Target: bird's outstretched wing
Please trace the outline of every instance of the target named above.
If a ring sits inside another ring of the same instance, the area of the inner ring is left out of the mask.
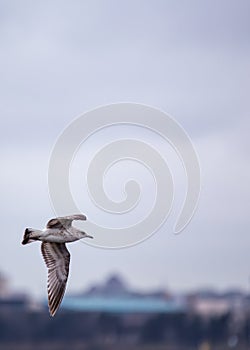
[[[77,214],[75,215],[68,216],[62,217],[54,218],[48,221],[47,225],[46,226],[48,229],[53,228],[67,228],[71,226],[73,220],[86,220],[86,216],[81,214]]]
[[[48,293],[48,304],[51,317],[54,316],[59,307],[64,295],[66,287],[69,271],[70,258],[70,254],[67,249],[64,243],[58,243],[42,242],[41,249],[44,260],[48,269],[48,281],[47,285]]]

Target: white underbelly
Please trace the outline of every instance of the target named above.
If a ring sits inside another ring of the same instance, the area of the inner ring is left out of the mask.
[[[62,243],[66,243],[73,242],[77,240],[79,240],[78,239],[72,236],[65,236],[53,235],[49,235],[47,236],[43,236],[39,239],[42,241],[47,242]]]

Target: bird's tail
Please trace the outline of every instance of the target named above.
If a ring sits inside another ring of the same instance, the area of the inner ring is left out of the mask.
[[[33,242],[37,240],[38,240],[39,235],[41,231],[39,230],[32,229],[30,228],[26,228],[24,234],[22,244],[25,245]]]

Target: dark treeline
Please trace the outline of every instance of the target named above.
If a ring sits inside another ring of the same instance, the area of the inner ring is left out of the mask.
[[[249,320],[245,320],[240,326],[235,327],[234,322],[230,314],[226,314],[221,316],[205,319],[197,315],[185,314],[131,315],[100,313],[60,312],[53,319],[45,312],[34,312],[17,310],[0,312],[0,344],[14,343],[41,342],[55,342],[59,341],[65,344],[71,344],[75,342],[80,342],[84,344],[101,344],[105,345],[114,344],[137,344],[141,345],[146,344],[167,344],[175,346],[195,348],[203,342],[207,342],[213,345],[227,345],[230,337],[235,336],[243,346],[247,346],[247,335],[249,332]]]

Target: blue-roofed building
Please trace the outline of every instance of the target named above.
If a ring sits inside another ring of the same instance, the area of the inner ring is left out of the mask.
[[[65,296],[61,307],[66,310],[90,312],[126,313],[178,313],[186,311],[186,305],[183,300],[172,297],[165,291],[159,291],[148,293],[137,292],[129,290],[128,288],[119,276],[111,276],[104,284],[95,286],[92,287],[82,294],[69,296]]]
[[[62,306],[65,309],[78,311],[95,312],[127,313],[173,313],[185,311],[185,305],[181,303],[174,300],[166,300],[154,297],[114,297],[110,298],[105,297],[83,296],[81,297],[65,297]]]

